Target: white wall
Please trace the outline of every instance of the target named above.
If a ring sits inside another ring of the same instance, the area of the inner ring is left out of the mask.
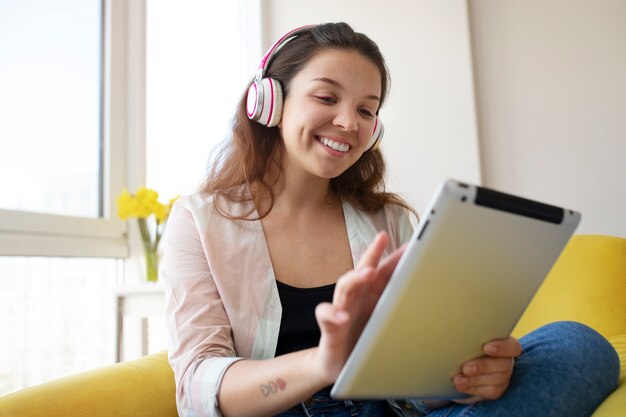
[[[472,182],[480,182],[480,174],[470,58],[470,45],[466,4],[464,0],[405,0],[393,2],[394,7],[389,7],[390,3],[377,0],[320,0],[313,2],[301,0],[268,0],[263,2],[263,42],[265,49],[287,31],[303,24],[337,21],[345,21],[358,31],[365,33],[377,43],[386,59],[392,78],[390,96],[380,114],[386,129],[382,147],[389,164],[388,189],[403,194],[420,212],[424,208],[437,183],[448,176]]]
[[[581,211],[583,219],[577,233],[600,233],[626,237],[626,1],[620,0],[471,0],[470,11],[476,80],[483,179],[485,184]]]
[[[387,59],[392,78],[391,96],[380,114],[387,128],[383,149],[390,166],[389,189],[405,195],[419,211],[423,209],[436,183],[445,177],[454,177],[581,211],[584,219],[576,233],[599,233],[626,237],[626,1],[620,0],[428,0],[383,2],[371,0],[321,0],[314,2],[299,0],[265,0],[263,4],[263,43],[265,48],[286,31],[300,24],[344,20],[376,41]]]

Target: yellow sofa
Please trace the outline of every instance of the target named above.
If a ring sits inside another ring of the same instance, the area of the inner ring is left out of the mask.
[[[575,320],[593,327],[607,338],[618,351],[622,364],[619,388],[594,412],[593,417],[626,417],[626,239],[595,235],[576,235],[571,240],[513,332],[518,337],[546,323],[561,320]],[[0,417],[68,417],[77,416],[100,417],[177,417],[173,374],[167,362],[166,352],[160,352],[143,358],[75,375],[29,388],[0,398]]]

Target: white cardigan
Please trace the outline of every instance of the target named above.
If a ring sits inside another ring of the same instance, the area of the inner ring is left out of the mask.
[[[260,221],[230,220],[220,215],[216,210],[213,196],[195,194],[178,199],[172,210],[163,242],[164,254],[159,275],[166,291],[169,360],[175,374],[178,412],[183,417],[219,417],[217,396],[224,371],[234,362],[243,358],[266,359],[274,357],[279,331],[282,310],[268,248]],[[389,206],[375,214],[364,213],[344,202],[343,209],[354,266],[360,258],[377,233],[382,230],[387,231],[390,237],[387,254],[409,240],[413,230],[409,211],[397,206]],[[220,200],[222,206],[231,214],[246,213],[254,203],[234,203]]]

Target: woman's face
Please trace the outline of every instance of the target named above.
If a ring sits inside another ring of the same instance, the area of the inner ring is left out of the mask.
[[[286,175],[310,175],[326,179],[337,177],[355,163],[364,152],[374,129],[381,93],[381,73],[375,64],[355,51],[337,50],[333,49],[318,53],[308,63],[291,81],[288,94],[285,100],[281,121],[279,125],[286,150],[284,164]]]

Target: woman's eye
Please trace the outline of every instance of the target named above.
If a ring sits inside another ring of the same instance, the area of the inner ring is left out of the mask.
[[[364,115],[368,117],[372,117],[375,115],[372,112],[366,109],[360,109],[359,112]]]
[[[318,96],[317,99],[325,103],[336,103],[336,100],[332,97],[322,96]]]

